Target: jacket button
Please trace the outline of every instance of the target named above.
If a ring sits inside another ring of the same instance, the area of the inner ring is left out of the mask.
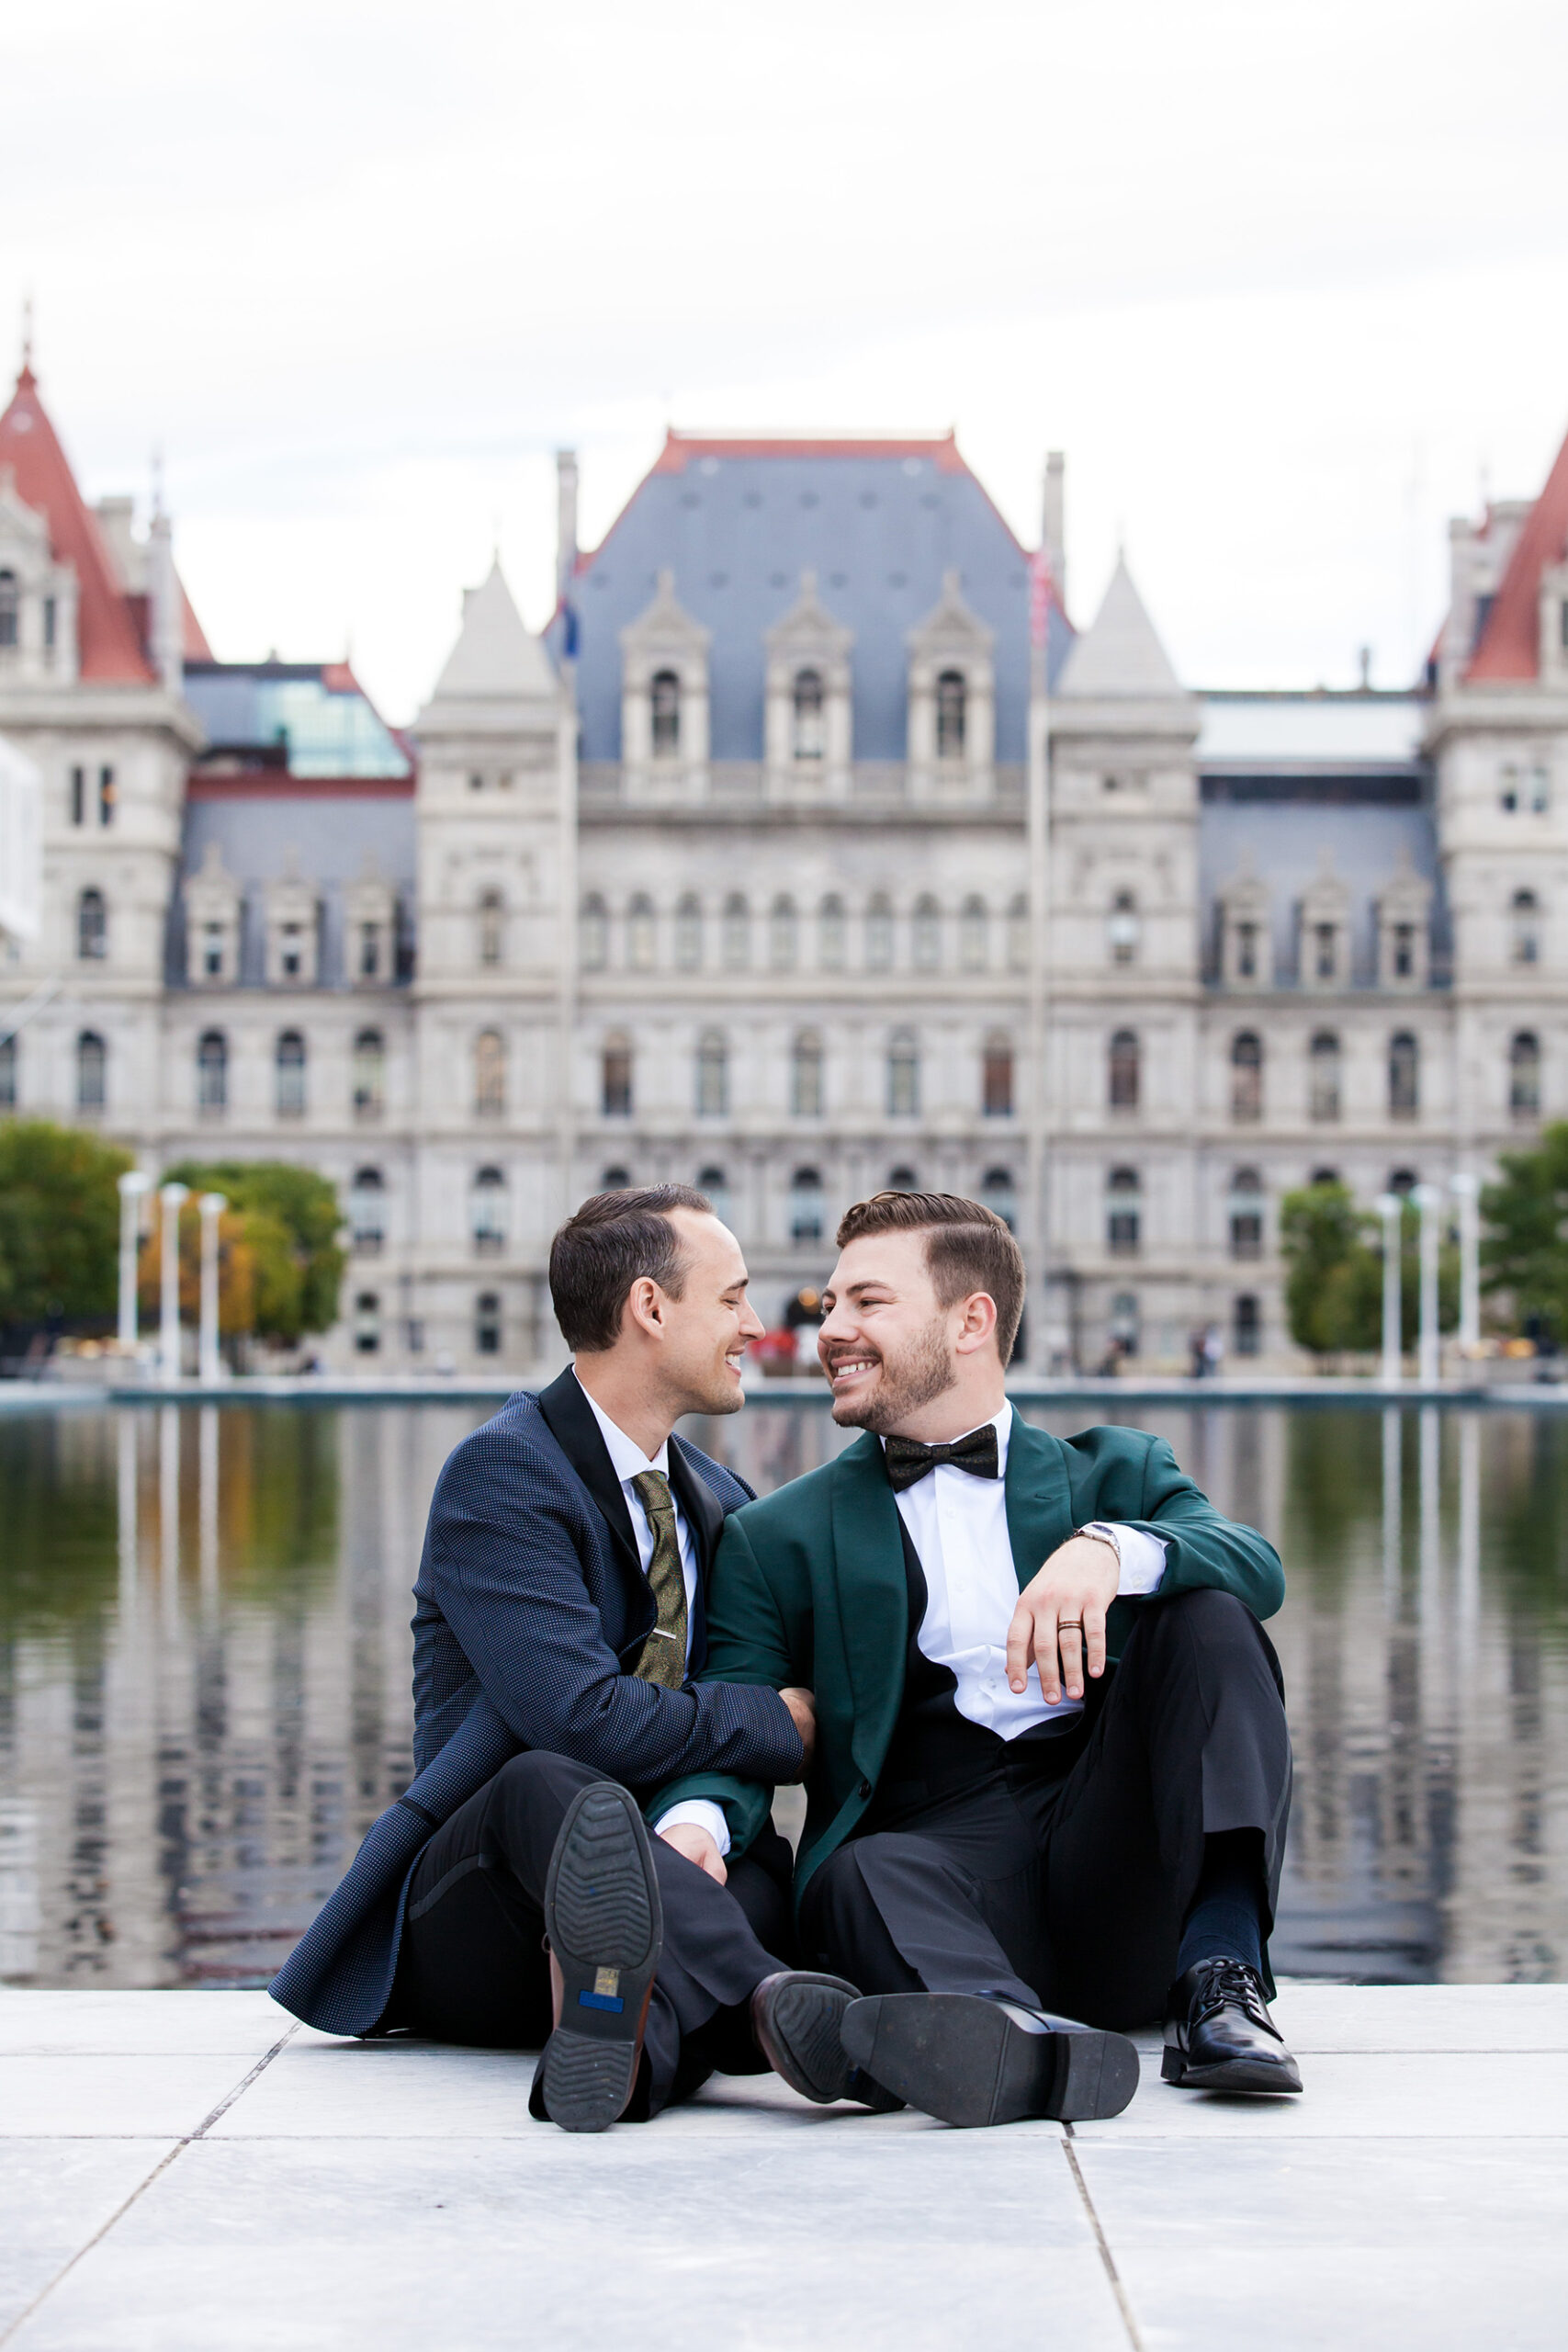
[[[872,1783],[867,1780],[863,1778],[860,1783],[859,1792],[862,1800],[868,1800],[873,1793]]]

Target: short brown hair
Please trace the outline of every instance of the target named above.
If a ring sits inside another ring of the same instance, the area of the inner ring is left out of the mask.
[[[588,1198],[555,1233],[550,1250],[549,1279],[553,1307],[563,1336],[572,1351],[599,1352],[615,1345],[629,1289],[639,1279],[649,1278],[671,1297],[681,1297],[687,1263],[670,1214],[680,1208],[712,1214],[712,1204],[699,1190],[678,1183],[602,1193]]]
[[[934,1193],[884,1191],[849,1208],[835,1236],[839,1249],[869,1235],[892,1230],[923,1232],[926,1236],[926,1260],[939,1303],[944,1308],[979,1290],[991,1297],[997,1308],[996,1343],[1003,1365],[1010,1363],[1024,1306],[1027,1277],[1021,1251],[1004,1220],[989,1208],[964,1197]]]

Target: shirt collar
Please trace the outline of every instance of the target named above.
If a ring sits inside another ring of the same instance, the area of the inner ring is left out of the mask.
[[[669,1478],[669,1441],[663,1443],[655,1456],[649,1458],[637,1443],[612,1420],[580,1381],[579,1385],[594,1417],[605,1442],[617,1480],[624,1485],[639,1474],[653,1470]]]
[[[1010,1401],[1004,1403],[998,1413],[976,1427],[983,1428],[988,1426],[995,1427],[998,1442],[998,1478],[1005,1476],[1014,1409]],[[962,1433],[950,1442],[961,1442],[963,1438],[974,1434],[974,1430]],[[886,1446],[886,1438],[882,1442]]]

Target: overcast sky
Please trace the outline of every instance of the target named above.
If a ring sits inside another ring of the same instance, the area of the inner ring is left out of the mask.
[[[1538,488],[1568,422],[1568,12],[1559,0],[1316,0],[1309,6],[1256,0],[791,1],[789,7],[643,0],[378,2],[52,0],[0,26],[0,322],[34,296],[40,386],[89,495],[148,486],[150,451],[162,447],[183,572],[220,656],[353,657],[389,717],[413,715],[496,542],[531,624],[543,623],[552,592],[555,447],[581,451],[585,543],[603,533],[673,422],[688,429],[930,433],[948,426],[1022,537],[1036,539],[1043,452],[1066,451],[1070,609],[1090,618],[1121,540],[1179,670],[1195,684],[1351,683],[1361,642],[1382,684],[1411,675],[1441,616],[1448,515]]]

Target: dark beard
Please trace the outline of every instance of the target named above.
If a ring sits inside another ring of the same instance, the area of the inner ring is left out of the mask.
[[[878,1435],[887,1434],[908,1415],[929,1404],[955,1385],[955,1373],[942,1318],[936,1317],[897,1361],[882,1357],[882,1376],[874,1395],[861,1407],[846,1397],[842,1413],[835,1401],[832,1417],[840,1426],[862,1427]]]

